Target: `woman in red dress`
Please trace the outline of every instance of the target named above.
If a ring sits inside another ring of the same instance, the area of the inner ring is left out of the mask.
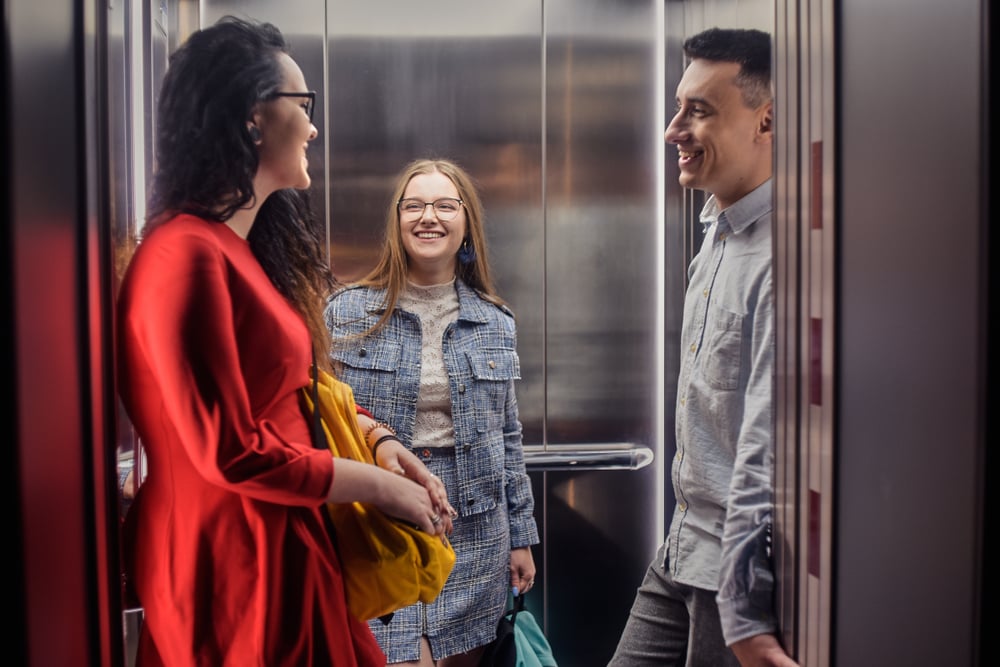
[[[191,36],[170,59],[158,105],[155,173],[147,226],[121,286],[118,305],[119,392],[148,458],[148,473],[126,518],[126,568],[145,615],[136,659],[139,665],[260,667],[384,665],[386,660],[366,624],[348,615],[340,566],[324,523],[325,502],[365,501],[437,535],[451,530],[451,509],[443,485],[414,457],[398,456],[383,468],[333,458],[328,450],[314,448],[300,400],[314,360],[327,370],[329,341],[321,310],[332,283],[321,235],[311,224],[301,191],[310,186],[305,149],[318,134],[311,117],[315,97],[275,26],[228,18]],[[381,429],[368,414],[357,417],[373,440]]]

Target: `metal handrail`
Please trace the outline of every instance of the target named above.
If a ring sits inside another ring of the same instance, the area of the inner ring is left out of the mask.
[[[632,443],[601,443],[591,444],[524,445],[524,458],[526,467],[529,472],[542,471],[592,470],[638,470],[650,464],[655,456],[649,447]]]

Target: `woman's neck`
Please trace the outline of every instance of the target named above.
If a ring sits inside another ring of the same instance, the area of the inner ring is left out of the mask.
[[[440,265],[426,266],[415,266],[415,263],[411,261],[407,274],[407,280],[412,283],[419,286],[428,286],[444,284],[450,282],[455,278],[456,272],[455,262],[443,263]]]
[[[244,207],[237,210],[225,223],[228,226],[243,239],[247,239],[254,222],[262,204],[270,194],[268,191],[267,195],[259,195],[255,197]],[[262,191],[255,186],[255,192],[259,193]]]

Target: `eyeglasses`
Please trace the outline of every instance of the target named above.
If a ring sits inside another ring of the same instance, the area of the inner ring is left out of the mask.
[[[432,206],[435,213],[438,218],[443,221],[448,221],[456,217],[461,208],[465,204],[462,200],[455,198],[444,198],[438,199],[432,202],[425,202],[421,200],[413,198],[407,198],[398,200],[398,207],[402,218],[412,220],[422,216],[427,206]]]
[[[275,92],[268,96],[268,99],[278,97],[298,97],[309,98],[304,109],[311,123],[312,122],[315,103],[316,91],[308,91],[306,92]]]

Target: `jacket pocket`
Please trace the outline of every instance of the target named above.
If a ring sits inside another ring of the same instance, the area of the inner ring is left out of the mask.
[[[519,358],[515,350],[507,348],[487,348],[483,347],[466,353],[469,369],[472,379],[472,398],[475,410],[476,429],[481,433],[502,429],[506,417],[505,410],[507,393],[512,387],[512,381],[520,379],[520,371]]]
[[[335,346],[332,355],[334,359],[349,367],[365,370],[395,371],[399,368],[402,351],[402,345],[397,341],[375,341],[368,340],[344,345]]]
[[[742,334],[743,316],[718,307],[711,307],[709,315],[710,322],[707,330],[711,332],[711,336],[702,351],[703,371],[706,380],[710,386],[720,390],[731,390],[738,389],[742,362]]]
[[[503,382],[520,378],[519,358],[515,350],[506,348],[482,348],[466,353],[473,378],[477,380]]]

